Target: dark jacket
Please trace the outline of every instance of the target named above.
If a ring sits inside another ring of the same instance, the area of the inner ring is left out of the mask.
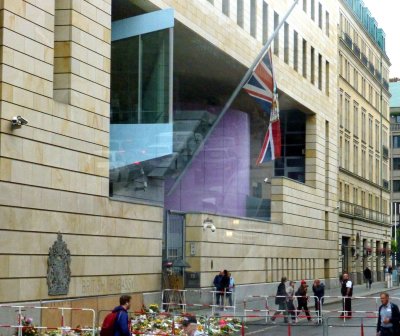
[[[131,336],[131,334],[129,326],[129,321],[128,314],[127,310],[123,307],[122,306],[118,306],[113,309],[113,312],[119,312],[115,323],[115,329],[114,336]]]
[[[275,304],[278,304],[286,302],[287,293],[286,291],[286,287],[284,282],[281,282],[278,286],[275,300]]]
[[[370,280],[372,278],[372,274],[370,269],[368,268],[366,268],[363,273],[364,273],[364,275],[365,279]]]
[[[227,290],[229,288],[230,280],[229,276],[227,276],[223,275],[220,284],[221,290]]]
[[[315,297],[318,297],[313,299],[315,299],[315,301],[318,301],[317,298],[321,300],[322,296],[323,298],[324,296],[325,287],[323,283],[319,283],[321,284],[318,286],[313,285],[312,288]]]
[[[296,293],[297,299],[299,305],[306,305],[308,300],[307,292],[308,290],[308,286],[306,285],[300,285]]]
[[[215,276],[213,283],[217,290],[221,290],[223,288],[222,286],[222,282],[221,284],[223,276],[219,274]]]
[[[392,316],[390,320],[390,321],[393,325],[394,336],[398,336],[400,331],[399,325],[400,317],[399,307],[396,304],[390,303],[392,311]],[[381,310],[383,306],[382,304],[379,308],[378,320],[377,325],[377,331],[378,333],[381,329]]]

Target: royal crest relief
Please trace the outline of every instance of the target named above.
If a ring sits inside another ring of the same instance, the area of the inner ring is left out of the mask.
[[[71,258],[69,248],[68,250],[67,245],[62,239],[62,234],[58,232],[57,239],[49,250],[48,265],[47,272],[48,296],[61,295],[67,295],[69,290],[69,286],[71,274],[70,267]]]

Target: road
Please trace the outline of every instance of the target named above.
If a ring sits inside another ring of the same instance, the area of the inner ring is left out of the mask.
[[[301,318],[297,324],[292,324],[290,328],[291,336],[357,336],[361,335],[361,321],[364,325],[364,336],[376,336],[376,319],[373,312],[376,311],[380,304],[380,300],[372,298],[380,295],[374,294],[367,299],[355,298],[352,299],[352,310],[356,312],[351,320],[338,318],[342,309],[341,303],[326,303],[324,306],[324,311],[330,311],[324,314],[325,332],[323,326],[314,324],[314,322],[308,322],[305,318]],[[275,324],[265,322],[265,320],[249,321],[246,324],[245,334],[258,336],[262,335],[285,336],[289,335],[288,330],[288,325],[284,323],[282,318],[277,318]],[[394,299],[395,297],[400,298],[400,289],[390,291],[390,296],[393,297],[392,302],[400,306],[400,299]],[[309,306],[309,310],[314,310],[314,304],[310,299]]]

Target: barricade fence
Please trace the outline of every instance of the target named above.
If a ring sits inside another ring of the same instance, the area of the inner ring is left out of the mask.
[[[21,336],[28,333],[27,331],[31,331],[31,334],[41,333],[44,334],[52,332],[53,336],[55,331],[59,331],[60,335],[64,335],[71,331],[81,334],[83,333],[95,336],[96,332],[96,315],[94,309],[84,308],[54,307],[38,306],[7,305],[0,305],[0,329],[4,329],[8,332],[0,332],[0,334],[8,334]],[[71,315],[74,312],[86,312],[90,314],[90,325],[81,327],[73,327],[66,325],[66,315]],[[52,325],[42,325],[43,315],[45,311],[52,315],[56,314],[59,316],[52,316]],[[31,316],[35,316],[39,323],[34,320]],[[6,321],[2,320],[6,317]],[[9,323],[11,319],[13,321]],[[14,316],[11,318],[7,317]]]

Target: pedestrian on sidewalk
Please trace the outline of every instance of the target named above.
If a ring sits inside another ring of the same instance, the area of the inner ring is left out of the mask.
[[[223,274],[223,270],[221,270],[218,275],[216,275],[213,282],[215,288],[216,294],[215,292],[216,298],[216,305],[219,306],[221,302],[221,297],[223,294],[222,282]]]
[[[289,285],[286,289],[287,295],[287,307],[289,314],[290,312],[291,318],[293,323],[297,323],[297,318],[296,309],[294,304],[295,296],[294,297],[295,289],[295,282],[290,280]]]
[[[321,307],[323,304],[323,300],[325,288],[324,284],[318,279],[315,279],[312,288],[314,294],[315,308],[316,311],[318,316],[317,323],[319,324],[322,322],[321,317]]]
[[[233,302],[232,297],[234,290],[235,286],[235,282],[233,276],[232,278],[231,272],[228,272],[228,276],[230,281],[229,282],[229,286],[227,294],[227,296],[229,300],[229,304],[232,308],[233,306]]]
[[[102,335],[125,336],[131,336],[129,318],[128,311],[130,307],[131,296],[127,295],[122,295],[119,300],[120,305],[115,307],[112,312],[114,316],[112,320],[107,321],[109,314],[105,319],[103,323],[102,329],[100,333]],[[105,324],[107,323],[109,323],[106,327]]]
[[[276,295],[275,300],[275,304],[278,305],[278,309],[274,314],[271,319],[272,322],[274,322],[277,316],[283,314],[284,318],[284,322],[286,323],[288,322],[287,303],[287,299],[286,284],[287,278],[282,276],[280,284],[278,286]]]
[[[351,281],[348,273],[343,273],[341,287],[341,292],[343,299],[343,309],[341,314],[340,317],[345,317],[350,318],[352,317],[351,302],[351,298],[353,294],[353,285],[352,281]]]
[[[366,287],[367,289],[371,289],[372,281],[372,274],[371,270],[367,266],[363,272],[366,283]]]
[[[299,288],[296,292],[297,301],[298,301],[297,315],[299,315],[303,309],[304,311],[306,316],[309,322],[310,321],[312,320],[310,314],[308,306],[308,296],[307,292],[308,290],[308,286],[305,280],[301,280],[301,283]]]
[[[399,326],[400,316],[399,307],[395,304],[391,303],[389,300],[389,294],[385,292],[380,294],[381,303],[383,304],[379,308],[378,318],[377,325],[377,336],[398,336],[400,330]]]

